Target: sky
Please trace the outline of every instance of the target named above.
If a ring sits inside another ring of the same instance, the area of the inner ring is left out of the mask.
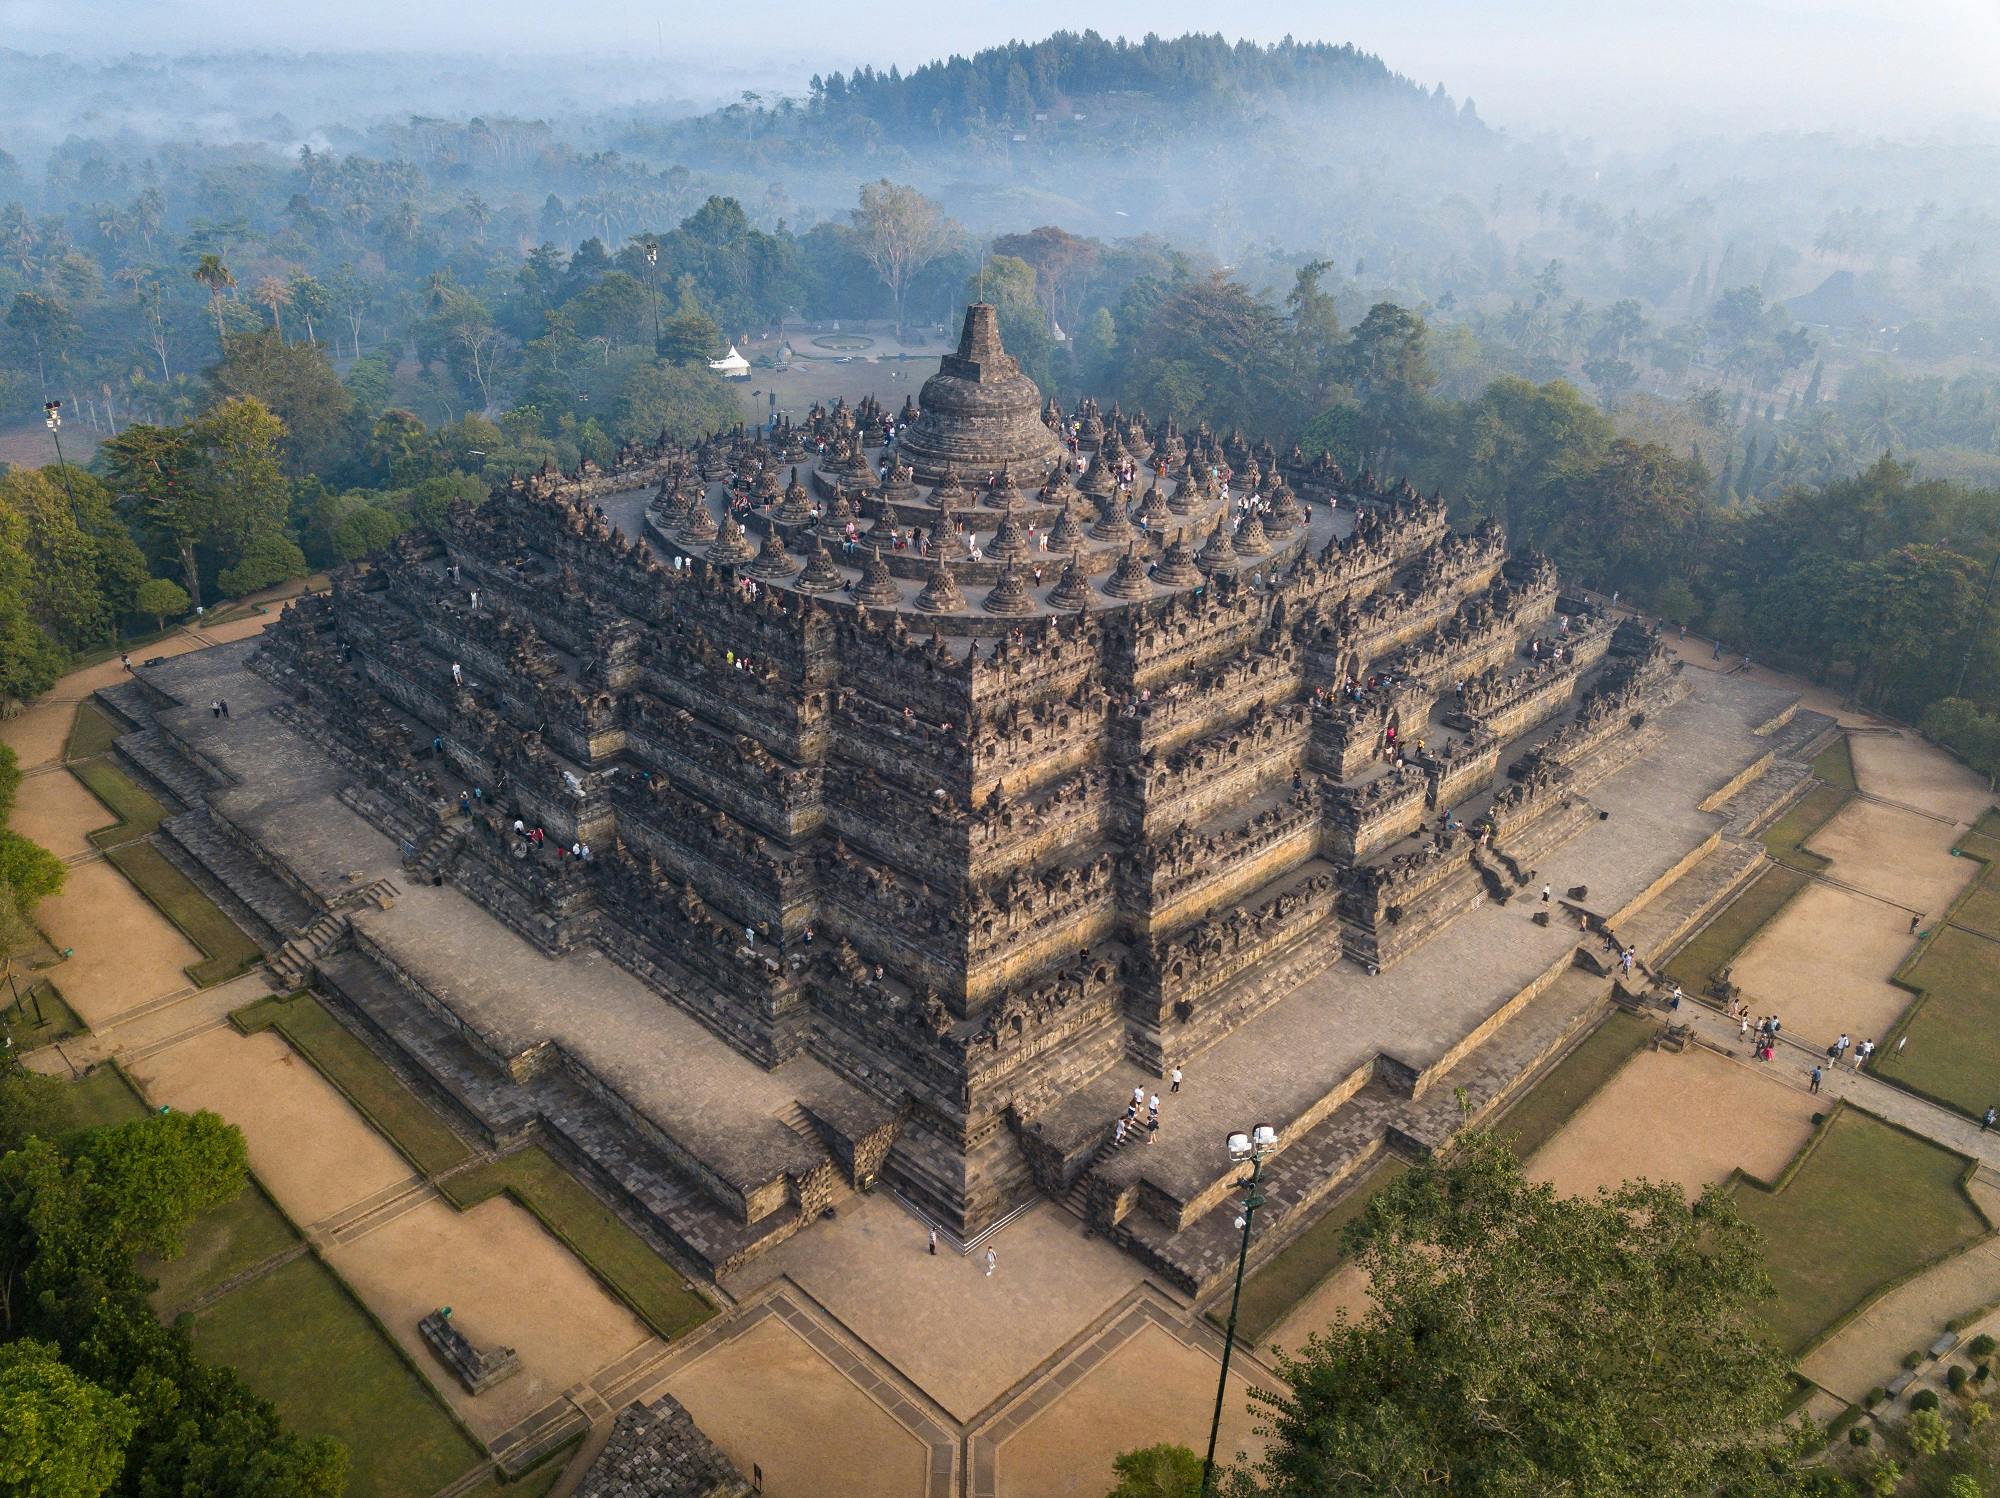
[[[610,58],[659,73],[661,95],[707,98],[748,85],[800,90],[811,72],[896,63],[906,68],[938,56],[1064,28],[1128,35],[1206,30],[1270,41],[1285,35],[1355,43],[1406,75],[1474,100],[1490,123],[1521,130],[1553,129],[1618,142],[1656,134],[1789,126],[1903,134],[1965,121],[2000,122],[2000,0],[1257,0],[1017,0],[926,5],[767,0],[745,5],[631,0],[429,0],[287,0],[0,0],[0,47],[73,51],[259,48],[441,50]]]

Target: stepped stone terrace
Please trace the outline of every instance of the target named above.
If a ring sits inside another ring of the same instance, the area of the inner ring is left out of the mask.
[[[521,478],[297,602],[262,640],[152,667],[109,700],[133,724],[120,752],[184,810],[166,825],[170,853],[265,938],[282,973],[312,982],[405,1073],[497,1144],[537,1132],[657,1238],[721,1276],[807,1225],[846,1191],[883,1185],[961,1242],[1049,1194],[1188,1291],[1212,1289],[1231,1254],[1224,1133],[1260,1120],[1284,1131],[1260,1253],[1276,1248],[1378,1151],[1428,1149],[1460,1122],[1455,1093],[1493,1107],[1603,1011],[1605,945],[1632,922],[1668,941],[1750,872],[1739,834],[1799,783],[1764,770],[1797,762],[1829,725],[1770,690],[1708,673],[1695,693],[1655,636],[1563,592],[1547,560],[1509,552],[1497,527],[1454,531],[1441,500],[1334,464],[1096,406],[1046,407],[975,305],[958,351],[899,414],[866,402],[683,450],[663,441],[575,474]],[[1164,1094],[1156,1141],[1119,1150],[1112,1133],[1135,1088]],[[1695,907],[1654,899],[1668,887],[1705,891]]]

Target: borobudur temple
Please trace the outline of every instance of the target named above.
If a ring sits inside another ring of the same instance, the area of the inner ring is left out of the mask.
[[[1828,722],[1744,678],[1683,670],[1656,632],[1608,617],[1490,524],[1454,530],[1442,500],[1330,461],[1041,395],[1002,347],[993,308],[971,307],[958,349],[900,412],[865,399],[683,449],[663,440],[574,473],[522,476],[293,603],[261,639],[148,666],[106,698],[130,725],[119,752],[177,807],[161,846],[263,939],[283,982],[308,983],[410,1080],[490,1143],[540,1136],[648,1232],[719,1275],[810,1223],[849,1190],[884,1188],[962,1242],[1046,1194],[1189,1291],[1210,1289],[1234,1255],[1224,1134],[1258,1121],[1280,1128],[1259,1252],[1279,1245],[1378,1153],[1427,1149],[1505,1098],[1604,1011],[1618,944],[1659,952],[1755,871],[1755,829],[1793,795]],[[1120,1150],[1113,1137],[1133,1091],[1168,1093],[1155,1140]]]

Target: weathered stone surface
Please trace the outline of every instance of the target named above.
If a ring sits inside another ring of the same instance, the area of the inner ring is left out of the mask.
[[[701,1432],[683,1406],[670,1395],[662,1394],[650,1405],[631,1405],[616,1417],[607,1443],[575,1489],[576,1498],[747,1498],[753,1490],[726,1456]]]

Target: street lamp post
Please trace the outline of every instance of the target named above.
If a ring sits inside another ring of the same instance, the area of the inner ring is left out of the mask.
[[[1270,1125],[1257,1125],[1250,1134],[1234,1133],[1228,1137],[1226,1148],[1232,1163],[1250,1163],[1251,1175],[1234,1184],[1247,1192],[1239,1223],[1242,1234],[1215,1403],[1201,1483],[1201,1494],[1206,1498],[1212,1493],[1216,1450],[1237,1323],[1239,1307],[1255,1210],[1265,1203],[1258,1191],[1262,1163],[1277,1147],[1277,1131]]]
[[[655,337],[655,352],[657,357],[661,332],[657,269],[659,257],[659,244],[649,237],[644,246],[644,253],[649,269],[652,317]]]

